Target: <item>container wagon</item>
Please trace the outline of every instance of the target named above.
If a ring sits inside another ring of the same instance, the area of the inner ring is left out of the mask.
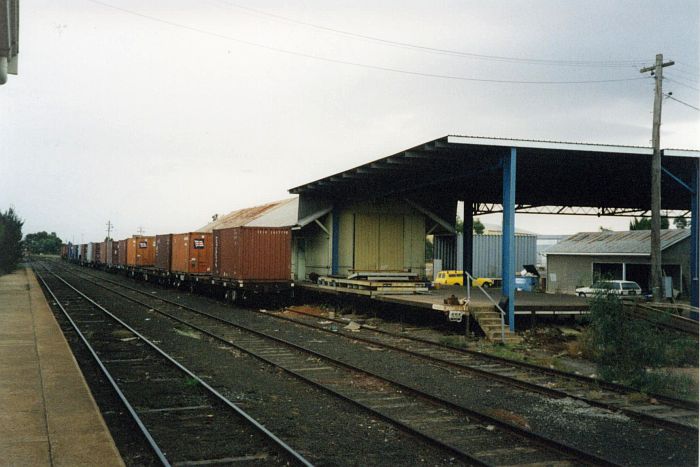
[[[94,262],[94,255],[95,251],[94,246],[95,245],[92,241],[87,244],[86,254],[84,260],[85,263],[90,264]]]
[[[174,273],[182,273],[198,275],[202,275],[211,274],[212,267],[213,249],[212,241],[213,233],[198,233],[173,234],[171,240],[171,258],[170,271]]]
[[[81,264],[87,262],[87,249],[88,245],[86,244],[81,244],[79,248],[79,253],[78,260]]]
[[[126,257],[126,265],[133,267],[146,267],[155,265],[155,236],[139,236],[137,235],[127,240]]]
[[[73,262],[77,262],[79,257],[79,245],[70,245],[69,250],[69,261]]]
[[[117,246],[117,261],[116,266],[120,267],[125,268],[127,264],[127,247],[129,240],[127,239],[117,241],[118,248]]]
[[[156,235],[155,252],[155,268],[166,275],[170,272],[171,263],[172,241],[172,234],[165,234],[161,235]]]
[[[294,289],[291,279],[291,228],[243,227],[213,230],[213,252],[212,283],[224,288],[226,298],[235,301],[253,294],[260,294],[290,292]]]
[[[104,265],[109,268],[119,265],[119,241],[108,240],[102,243],[102,248],[104,251],[102,254],[102,260]]]
[[[71,245],[66,244],[62,244],[60,248],[60,257],[65,260],[66,259],[68,258],[68,250],[70,246]]]
[[[100,243],[100,263],[103,267],[107,265],[107,256],[108,256],[107,252],[109,251],[107,245],[107,241],[104,241]]]
[[[99,263],[100,259],[100,243],[89,242],[87,246],[85,261],[88,264],[94,264]]]

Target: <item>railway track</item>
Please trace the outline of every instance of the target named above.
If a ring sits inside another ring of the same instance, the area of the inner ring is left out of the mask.
[[[573,465],[583,463],[593,465],[614,465],[614,463],[600,456],[532,432],[517,425],[462,406],[380,375],[303,347],[275,336],[254,330],[208,313],[108,280],[116,289],[95,281],[85,278],[85,274],[72,271],[77,277],[140,305],[152,312],[156,312],[260,360],[357,406],[415,436],[450,453],[466,463],[477,465],[499,465],[518,464]]]
[[[296,465],[311,466],[312,464],[253,418],[148,339],[104,307],[46,267],[44,272],[35,270],[46,292],[64,315],[92,356],[147,441],[156,459],[163,465]]]
[[[289,306],[286,311],[305,318],[299,319],[274,313],[251,311],[327,333],[344,336],[350,339],[399,352],[464,371],[528,391],[534,391],[551,397],[575,399],[595,407],[621,413],[654,427],[663,427],[698,437],[698,403],[654,394],[643,396],[636,389],[584,376],[482,353],[466,349],[459,349],[424,339],[361,325],[359,332],[346,332],[341,329],[349,322],[334,318],[322,317],[328,324],[318,324],[318,316]],[[143,294],[141,290],[108,279],[99,279]]]
[[[597,407],[619,412],[654,426],[661,426],[697,436],[698,432],[698,403],[654,394],[641,397],[636,389],[584,376],[482,353],[466,349],[459,349],[424,339],[391,332],[360,324],[360,332],[346,332],[336,326],[318,324],[319,316],[287,306],[286,311],[308,318],[302,320],[268,313],[276,318],[330,333],[343,335],[351,339],[386,348],[454,367],[517,387],[560,398],[569,397]],[[349,322],[334,318],[323,317],[324,321],[345,327]]]

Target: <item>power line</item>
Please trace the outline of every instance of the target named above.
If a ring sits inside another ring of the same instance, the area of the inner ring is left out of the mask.
[[[675,70],[674,69],[674,73],[678,73],[683,76],[687,80],[696,82],[700,81],[700,75],[697,74],[699,73],[693,73],[689,72],[679,69]]]
[[[663,93],[666,98],[671,99],[681,104],[691,108],[695,110],[700,111],[700,108],[692,105],[674,97],[670,94]]]
[[[259,15],[323,31],[374,42],[389,46],[418,50],[424,52],[458,56],[475,59],[535,65],[582,67],[636,67],[646,61],[641,59],[633,59],[602,61],[586,60],[562,60],[527,58],[491,55],[440,48],[405,42],[391,40],[379,37],[325,26],[314,23],[307,22],[268,12],[244,6],[225,0],[220,0],[219,3],[223,3],[231,7]]]
[[[688,69],[693,71],[696,75],[700,69],[698,66],[689,64],[687,64],[684,62],[677,62],[679,61],[675,62],[682,68]]]
[[[696,91],[700,92],[700,89],[697,88],[683,83],[672,78],[666,77],[667,80],[677,84]]]
[[[350,61],[332,58],[270,46],[226,35],[156,17],[95,0],[87,0],[87,1],[128,14],[156,22],[202,34],[280,53],[321,61],[389,72],[417,76],[454,80],[503,84],[552,85],[596,84],[635,81],[645,79],[645,77],[604,79],[596,80],[565,80],[561,81],[551,80],[513,80],[478,78],[414,71]]]
[[[674,79],[690,86],[693,86],[697,84],[695,83],[700,83],[700,81],[687,78],[683,76],[676,76],[675,73],[672,79]]]

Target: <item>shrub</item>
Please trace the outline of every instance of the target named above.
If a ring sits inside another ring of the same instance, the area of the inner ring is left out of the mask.
[[[650,371],[661,367],[697,363],[697,344],[684,337],[679,337],[674,333],[662,331],[648,322],[632,319],[625,313],[622,303],[616,296],[599,295],[591,301],[589,319],[591,323],[581,339],[585,354],[590,356],[597,364],[600,377],[610,381],[615,381],[635,387],[643,391],[673,393],[688,386],[681,377]]]

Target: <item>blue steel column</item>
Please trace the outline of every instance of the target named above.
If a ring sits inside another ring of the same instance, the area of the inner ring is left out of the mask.
[[[464,215],[462,241],[462,263],[463,271],[473,275],[473,202],[465,200],[464,203]],[[470,287],[470,282],[465,274],[463,274],[463,283],[464,287]]]
[[[332,241],[331,250],[331,275],[337,275],[339,271],[339,216],[338,212],[335,207],[332,211],[332,216],[331,243]]]
[[[503,173],[503,199],[502,203],[503,209],[502,232],[502,290],[503,296],[508,298],[508,310],[503,310],[508,313],[508,320],[510,329],[513,333],[515,330],[514,302],[515,298],[515,254],[514,249],[515,241],[514,237],[515,209],[516,171],[516,148],[512,147],[509,155],[504,156]]]
[[[691,282],[690,299],[690,304],[698,308],[700,300],[699,296],[700,292],[699,282],[700,264],[700,255],[698,242],[699,214],[698,210],[700,201],[700,160],[696,159],[694,168],[691,175],[691,187],[693,191],[691,194],[691,236],[690,252],[691,256],[690,267]]]

